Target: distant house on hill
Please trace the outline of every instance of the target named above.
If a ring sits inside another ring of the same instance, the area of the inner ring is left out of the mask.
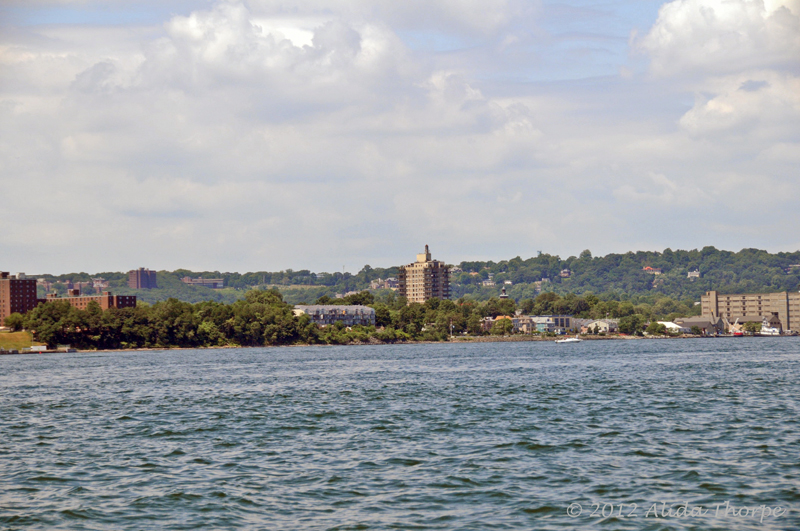
[[[641,269],[645,272],[654,275],[658,275],[662,274],[662,269],[660,268],[655,268],[648,266],[646,266]]]

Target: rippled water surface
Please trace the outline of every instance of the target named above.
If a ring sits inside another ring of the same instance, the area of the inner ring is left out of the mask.
[[[510,343],[207,350],[155,352],[0,356],[0,529],[782,529],[800,529],[800,338],[744,338],[740,339],[582,342],[578,344]],[[677,510],[687,502],[694,515],[681,516]],[[763,516],[781,506],[787,513]]]

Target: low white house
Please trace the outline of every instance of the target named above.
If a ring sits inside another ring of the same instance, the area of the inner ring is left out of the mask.
[[[594,320],[581,326],[581,333],[614,333],[618,332],[618,320],[614,319],[602,319],[598,320]]]
[[[685,333],[691,333],[691,328],[687,328],[673,322],[658,321],[658,324],[661,324],[665,326],[668,332],[675,334],[676,333],[680,334]]]

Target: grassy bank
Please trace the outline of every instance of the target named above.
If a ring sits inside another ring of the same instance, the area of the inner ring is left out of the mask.
[[[7,350],[12,350],[14,349],[19,350],[30,347],[34,344],[41,344],[39,343],[33,343],[32,336],[29,332],[4,332],[0,332],[0,348]]]

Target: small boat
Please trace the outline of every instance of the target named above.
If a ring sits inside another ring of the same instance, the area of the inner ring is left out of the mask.
[[[573,338],[568,338],[556,340],[555,343],[570,343],[580,342],[584,341],[577,336],[579,335],[577,335]]]

